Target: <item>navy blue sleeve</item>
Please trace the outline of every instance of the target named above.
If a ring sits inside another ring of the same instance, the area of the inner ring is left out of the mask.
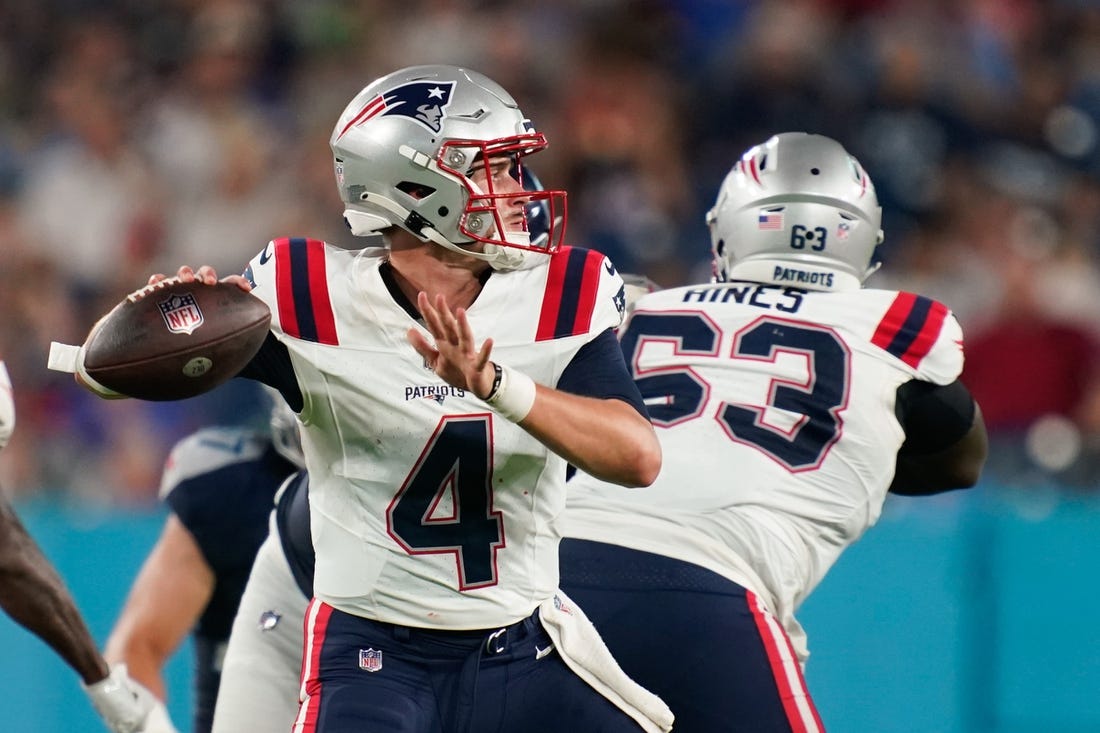
[[[563,391],[588,397],[621,399],[635,408],[640,414],[649,419],[642,397],[629,372],[618,339],[613,330],[608,329],[580,349],[565,369],[556,387]]]
[[[304,399],[299,387],[287,347],[269,332],[259,351],[238,376],[258,381],[279,391],[294,412],[300,412],[304,404]]]
[[[918,380],[912,380],[898,387],[895,412],[905,432],[905,440],[900,449],[902,453],[919,455],[939,452],[959,441],[968,433],[973,425],[977,409],[975,401],[966,386],[959,379],[948,385],[938,385]]]

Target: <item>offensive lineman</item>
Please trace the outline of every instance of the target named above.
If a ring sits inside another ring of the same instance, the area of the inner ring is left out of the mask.
[[[625,672],[669,703],[684,733],[820,731],[823,727],[801,676],[808,649],[794,613],[843,551],[877,520],[887,493],[926,494],[974,485],[986,456],[986,435],[980,411],[959,378],[963,364],[962,333],[946,306],[911,293],[863,289],[880,236],[881,213],[871,182],[858,162],[830,137],[785,132],[747,151],[729,173],[709,214],[716,282],[661,291],[641,298],[621,331],[622,346],[658,431],[665,459],[658,481],[644,491],[628,492],[579,473],[571,483],[561,555],[562,588],[586,610]]]

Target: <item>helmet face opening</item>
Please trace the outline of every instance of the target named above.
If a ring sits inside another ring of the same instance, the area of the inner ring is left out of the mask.
[[[545,137],[540,133],[530,133],[489,141],[467,140],[447,140],[440,148],[437,158],[439,168],[461,180],[469,195],[458,228],[459,232],[473,242],[479,242],[550,254],[556,251],[564,241],[566,212],[566,195],[564,191],[543,189],[536,177],[533,187],[521,158],[547,147]],[[506,177],[493,174],[499,163],[507,161]],[[483,186],[472,180],[479,170],[483,172]],[[533,215],[546,220],[533,227]],[[501,190],[500,179],[505,181],[509,190]]]
[[[882,240],[880,209],[872,182],[857,160],[832,138],[799,132],[779,134],[748,150],[731,169],[721,187],[714,206],[705,217],[711,235],[714,280],[749,280],[816,290],[844,290],[858,288],[875,269],[875,249]]]
[[[478,72],[442,65],[405,68],[369,84],[350,102],[336,124],[330,142],[336,161],[337,185],[345,205],[345,218],[354,235],[365,235],[396,226],[432,243],[491,263],[496,269],[516,269],[531,252],[553,253],[565,239],[566,193],[559,190],[523,192],[522,159],[547,147],[546,137],[533,129],[507,91]],[[478,168],[504,158],[513,161],[509,179],[478,176]],[[528,213],[536,203],[548,212],[546,236],[532,237]]]

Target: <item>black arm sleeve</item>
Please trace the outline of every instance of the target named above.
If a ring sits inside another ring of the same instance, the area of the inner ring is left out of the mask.
[[[287,347],[269,332],[259,351],[238,376],[258,381],[275,389],[281,393],[289,406],[295,412],[300,412],[304,404],[304,399],[297,381]]]
[[[914,455],[936,453],[954,444],[966,435],[973,425],[975,416],[975,403],[969,391],[963,383],[957,380],[948,385],[940,385],[914,379],[898,387],[895,412],[905,432],[906,438],[899,453]]]

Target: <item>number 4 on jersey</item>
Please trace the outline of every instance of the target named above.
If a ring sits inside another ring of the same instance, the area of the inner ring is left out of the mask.
[[[410,554],[454,554],[458,565],[459,590],[467,590],[496,584],[496,552],[504,546],[502,515],[492,508],[492,453],[490,415],[464,415],[443,417],[416,464],[387,510],[388,533]]]

